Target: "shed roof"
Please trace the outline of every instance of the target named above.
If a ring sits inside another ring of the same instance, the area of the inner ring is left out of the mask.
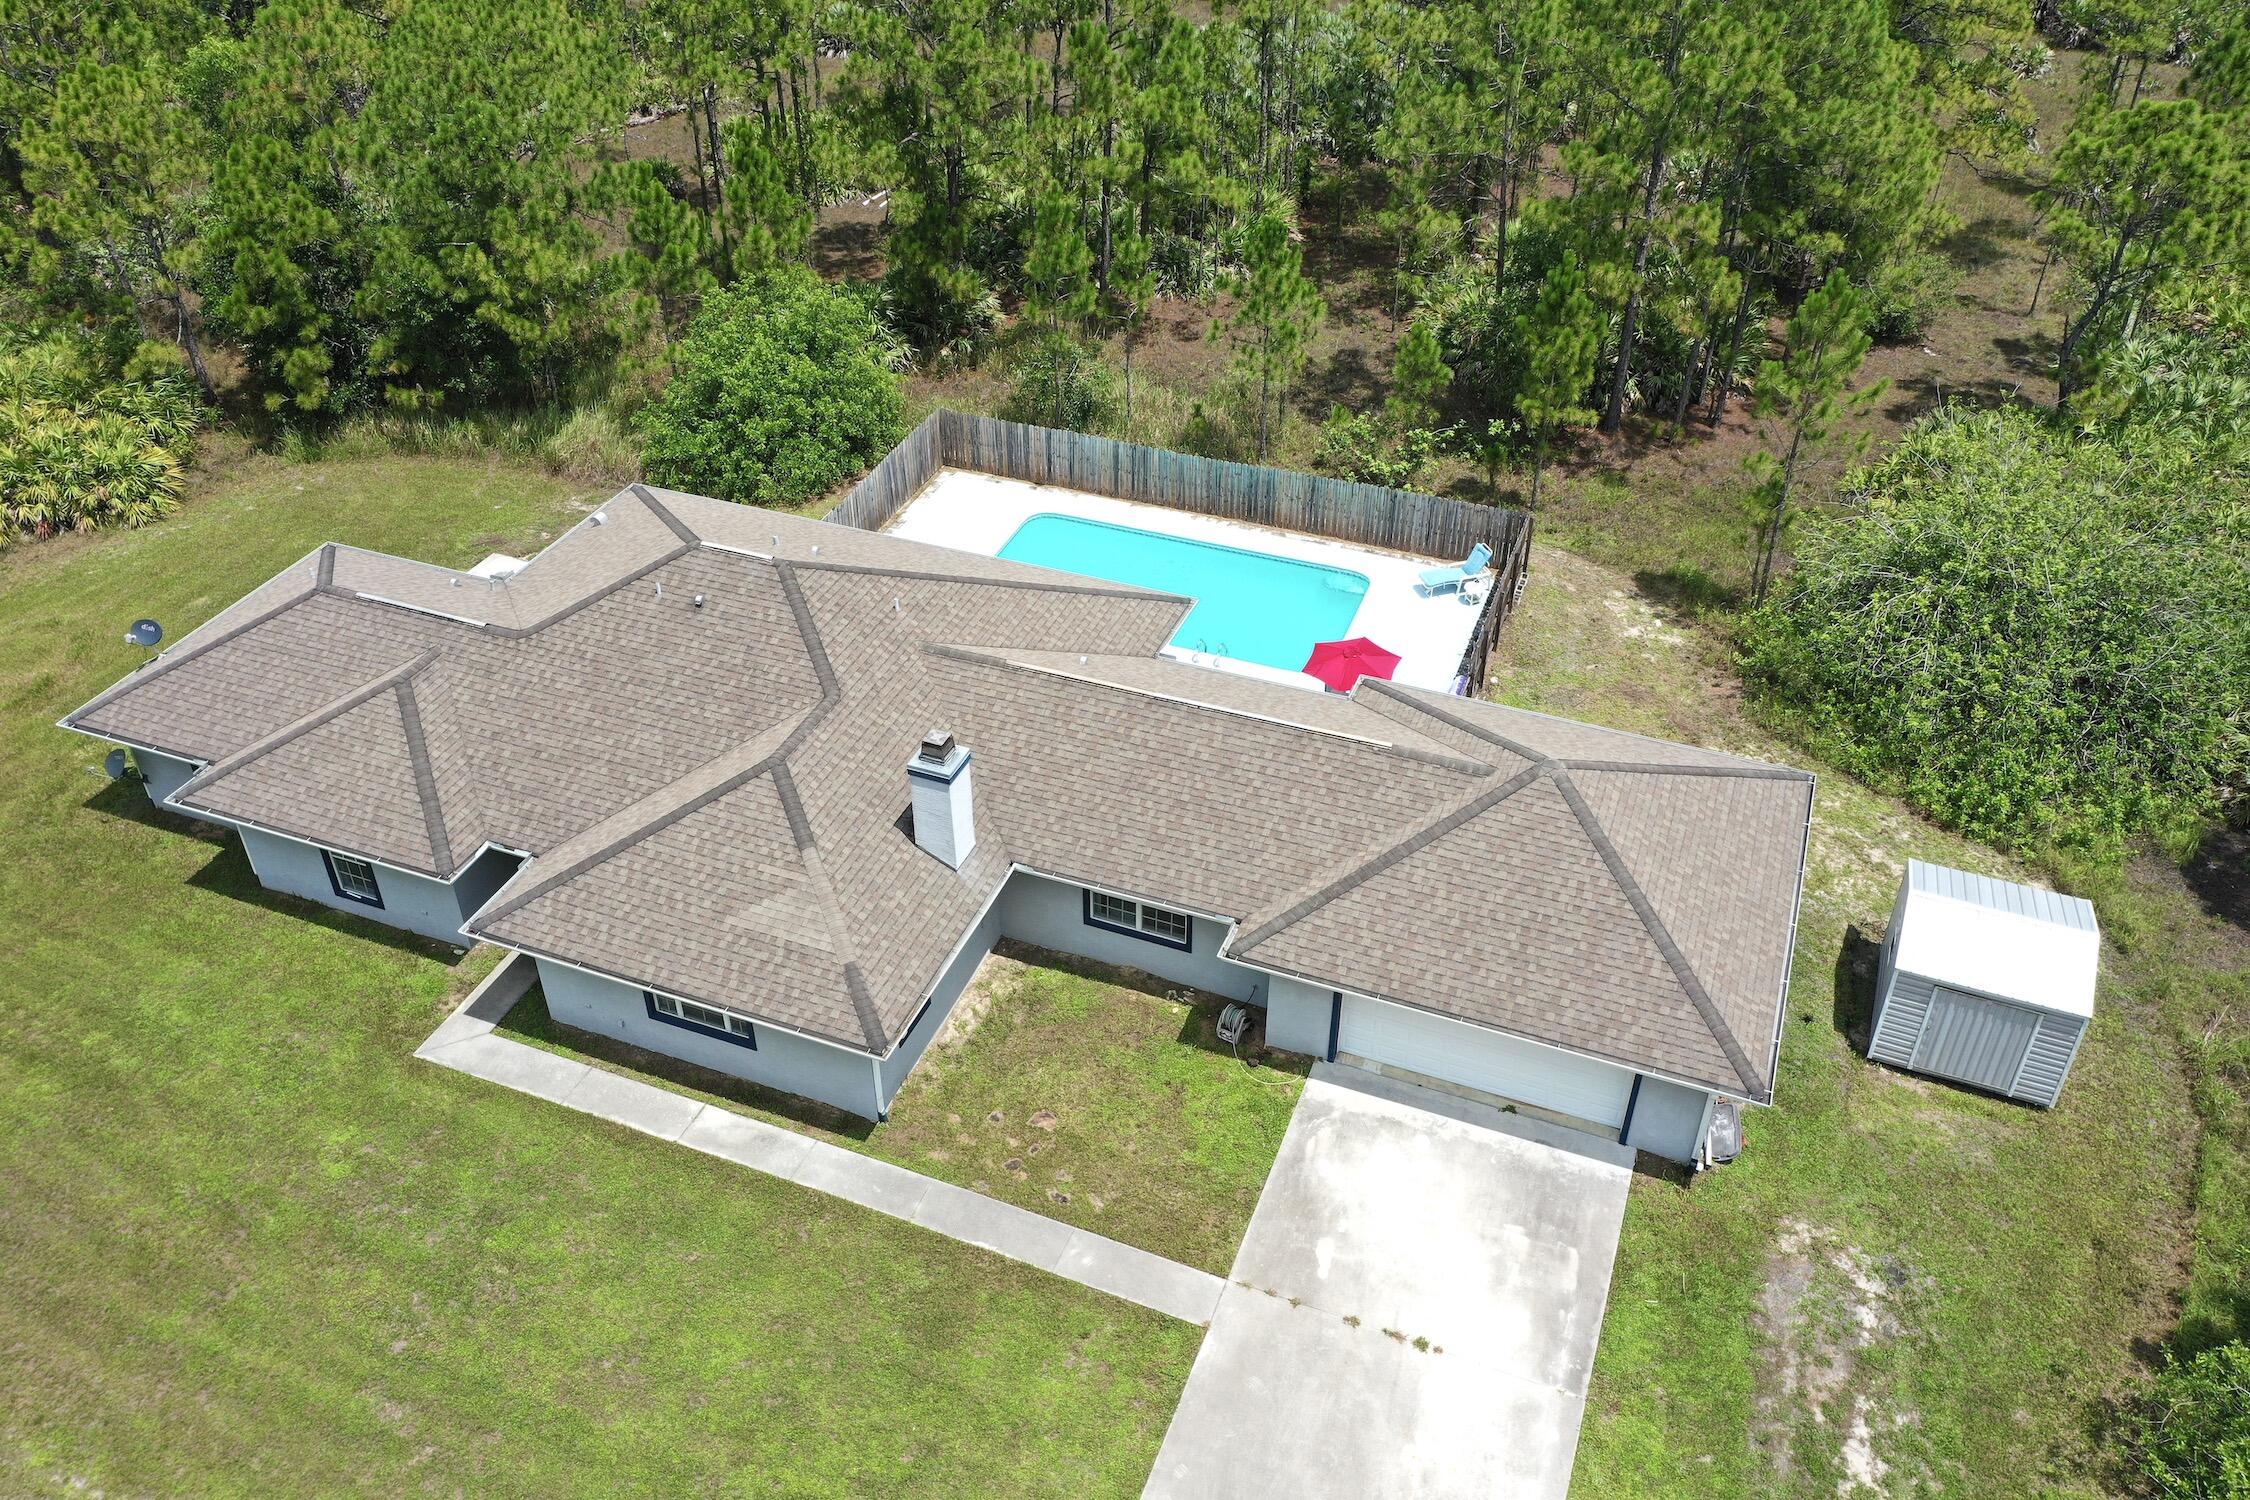
[[[1192,601],[638,485],[503,580],[332,547],[314,553],[65,720],[70,726],[204,762],[173,802],[449,880],[490,844],[531,856],[466,926],[472,933],[667,992],[732,1005],[858,1051],[887,1053],[1000,883],[1018,866],[1233,919],[1230,957],[1762,1101],[1767,1099],[1812,786],[1804,772],[1374,680],[1348,698],[1307,693],[1158,657]],[[921,735],[942,722],[978,754],[978,846],[958,871],[913,844],[903,765]]]
[[[2100,930],[2093,906],[2081,898],[1918,860],[1909,860],[1901,906],[1894,962],[1899,969],[1935,982],[2040,1009],[2084,1018],[2092,1015],[2099,961]]]

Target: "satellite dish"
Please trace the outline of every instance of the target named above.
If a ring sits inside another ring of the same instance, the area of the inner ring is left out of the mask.
[[[153,649],[163,638],[165,631],[155,619],[143,618],[134,622],[125,636],[127,643]]]
[[[110,780],[118,780],[124,777],[127,764],[126,752],[122,749],[112,749],[105,758],[103,769]]]

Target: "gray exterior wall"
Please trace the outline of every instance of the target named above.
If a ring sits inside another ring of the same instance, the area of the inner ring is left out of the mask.
[[[1323,1059],[1328,1055],[1335,992],[1299,980],[1276,975],[1269,982],[1265,1039],[1268,1046]]]
[[[823,1044],[758,1023],[755,1049],[649,1018],[640,988],[544,960],[537,965],[549,1012],[556,1021],[834,1106],[862,1118],[876,1117],[876,1064],[870,1056]],[[742,1010],[754,1012],[754,997],[743,997]]]
[[[1191,931],[1192,952],[1089,924],[1084,919],[1083,887],[1019,871],[1007,884],[994,907],[1002,936],[1111,963],[1138,968],[1159,977],[1234,999],[1262,998],[1262,972],[1219,959],[1217,952],[1229,929],[1227,924],[1194,916]]]
[[[1867,1052],[1872,1060],[1953,1080],[1965,1077],[1964,1069],[1984,1069],[1995,1060],[1963,1053],[1959,1059],[1931,1054],[1924,1041],[1941,989],[1928,978],[1898,969],[1891,960],[1891,946],[1887,941],[1876,1015]],[[2081,1018],[2010,1006],[1995,999],[1984,1003],[2020,1012],[2037,1023],[2030,1038],[2014,1040],[2016,1069],[2010,1082],[1995,1090],[2013,1098],[2049,1107],[2057,1102],[2087,1025]]]
[[[1682,1162],[1693,1160],[1701,1143],[1700,1134],[1705,1109],[1710,1097],[1707,1093],[1642,1074],[1624,1143],[1637,1149]]]
[[[495,849],[487,849],[456,876],[453,883],[460,920],[464,922],[488,901],[495,892],[510,879],[523,862],[520,857]]]
[[[130,753],[133,764],[142,774],[147,795],[152,803],[161,806],[198,768],[195,762],[146,750],[135,750]]]
[[[883,1105],[887,1108],[939,1030],[1000,934],[996,905],[980,922],[933,989],[926,1008],[889,1056],[880,1063]]]
[[[470,942],[459,930],[463,915],[454,886],[441,881],[377,865],[376,878],[384,904],[381,909],[337,896],[331,883],[319,848],[251,828],[237,826],[254,872],[267,889],[301,897],[369,920],[463,947]]]

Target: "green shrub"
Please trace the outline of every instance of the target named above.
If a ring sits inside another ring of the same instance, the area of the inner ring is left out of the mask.
[[[1060,333],[1036,340],[1015,360],[1012,387],[1000,414],[1010,420],[1084,432],[1098,432],[1108,424],[1117,411],[1117,384],[1110,370],[1085,347]]]
[[[2250,611],[2250,485],[2197,447],[2138,432],[2079,439],[2023,409],[1940,414],[1917,425],[1883,462],[1848,479],[1856,504],[1803,528],[1795,568],[1776,597],[1746,622],[1747,664],[1771,691],[1809,719],[1847,770],[1885,780],[1954,827],[2010,843],[2082,838],[2099,847],[2238,796],[2250,755]]]
[[[808,271],[791,269],[711,294],[677,347],[674,377],[638,419],[647,474],[659,483],[747,503],[794,506],[826,492],[871,464],[898,441],[904,430],[899,347],[858,289],[826,285]]]
[[[2128,1426],[2128,1461],[2136,1476],[2165,1500],[2250,1500],[2250,1346],[2236,1341],[2168,1365]]]
[[[1335,405],[1321,427],[1314,468],[1351,481],[1402,489],[1412,486],[1428,466],[1441,436],[1425,427],[1414,427],[1401,432],[1382,416],[1351,412]]]
[[[88,333],[67,331],[0,342],[0,542],[109,525],[140,526],[169,512],[177,504],[182,470],[203,413],[193,385],[178,365],[149,348],[107,343]]]
[[[1945,311],[1952,307],[1960,278],[1959,268],[1949,257],[1932,250],[1914,250],[1880,259],[1868,271],[1866,286],[1869,305],[1865,331],[1879,343],[1892,344],[1918,341]]]

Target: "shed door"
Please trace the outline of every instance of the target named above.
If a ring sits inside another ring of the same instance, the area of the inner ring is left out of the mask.
[[[1940,987],[1934,991],[1930,1008],[1911,1066],[1917,1070],[1951,1078],[2003,1094],[2011,1091],[2038,1025],[2037,1014],[2022,1008]]]
[[[1405,1007],[1357,997],[1343,999],[1338,1040],[1338,1051],[1615,1128],[1622,1124],[1633,1076],[1628,1069],[1525,1042],[1472,1024]]]

